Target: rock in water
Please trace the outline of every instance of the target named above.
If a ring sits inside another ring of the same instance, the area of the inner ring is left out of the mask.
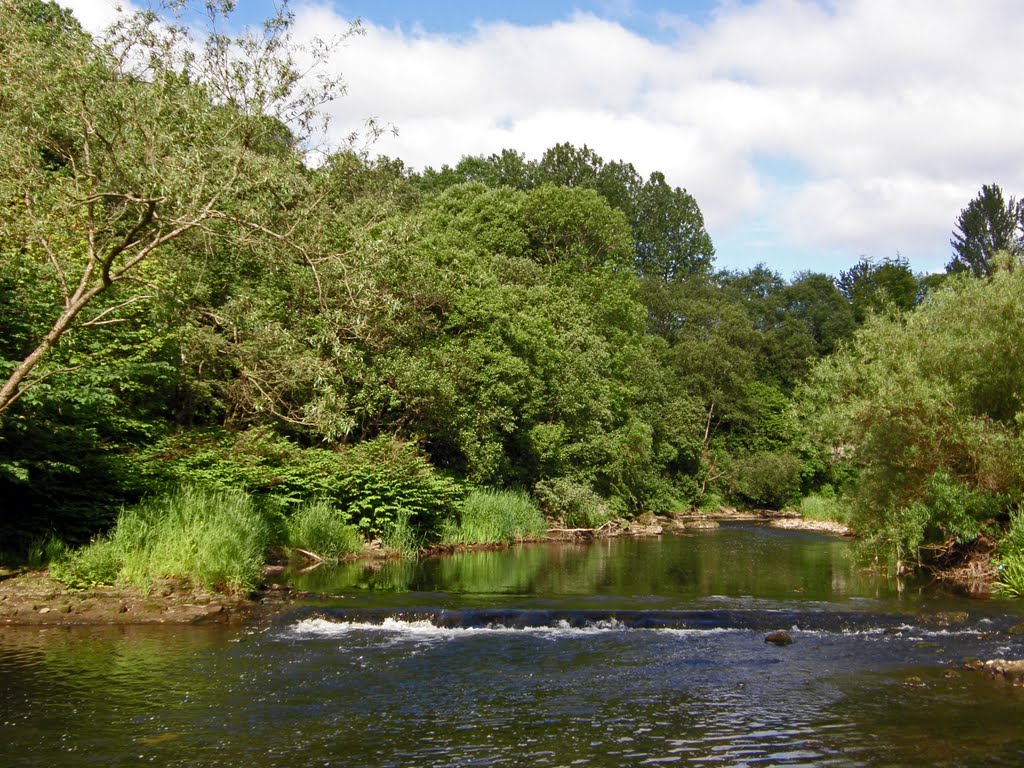
[[[996,659],[985,662],[985,668],[989,675],[995,678],[1002,678],[1011,685],[1017,687],[1024,686],[1024,660],[1015,660]]]
[[[786,646],[793,643],[792,637],[785,631],[778,631],[767,634],[764,640],[765,643],[780,646]]]

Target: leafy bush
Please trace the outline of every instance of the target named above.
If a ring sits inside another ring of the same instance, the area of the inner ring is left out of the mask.
[[[534,487],[534,496],[548,517],[561,520],[566,527],[579,528],[598,528],[614,517],[609,503],[588,485],[569,478],[561,477],[540,481]]]
[[[102,584],[113,584],[117,582],[124,564],[124,551],[120,545],[107,538],[100,538],[87,545],[50,564],[50,574],[52,578],[72,588],[86,588]]]
[[[802,462],[797,456],[789,453],[756,453],[733,460],[729,473],[729,489],[731,494],[743,502],[751,505],[779,509],[794,500],[799,491]]]
[[[302,505],[286,522],[288,542],[291,547],[304,549],[327,561],[338,561],[348,555],[359,552],[364,545],[358,529],[349,523],[346,516],[325,500],[317,500]]]
[[[227,489],[237,489],[250,493],[263,508],[287,515],[315,498],[342,511],[367,539],[378,538],[387,545],[410,553],[439,535],[442,519],[456,515],[458,501],[465,494],[460,484],[438,472],[413,444],[385,436],[338,450],[304,448],[263,428],[234,435],[211,433],[198,438],[176,438],[164,442],[146,456],[152,471],[169,480],[199,482]]]
[[[726,505],[726,499],[722,494],[712,491],[707,491],[699,497],[698,507],[703,513],[715,512]]]
[[[1009,526],[1000,541],[999,548],[999,553],[1007,558],[1015,555],[1024,556],[1024,510],[1019,510],[1011,514]]]
[[[509,544],[521,540],[543,536],[547,529],[547,521],[527,494],[516,491],[482,489],[472,491],[462,503],[458,519],[447,521],[442,538],[449,543],[466,544]]]
[[[147,499],[134,507],[122,510],[115,528],[109,538],[96,541],[71,555],[67,560],[50,570],[53,577],[71,586],[107,583],[124,583],[146,588],[165,578],[175,578],[208,588],[229,592],[242,592],[252,589],[261,579],[265,550],[270,540],[270,530],[266,520],[247,495],[234,491],[210,490],[192,486],[183,486],[171,492]]]
[[[393,540],[406,543],[403,550],[415,541],[416,547],[439,534],[442,521],[457,514],[458,504],[464,493],[463,488],[453,480],[437,472],[413,444],[387,438],[361,443],[345,452],[346,465],[339,483],[339,500],[352,521],[369,537],[379,537],[386,544]]]
[[[961,549],[980,536],[998,535],[997,521],[1005,517],[1024,490],[1024,417],[1020,405],[1024,400],[1024,346],[1019,343],[1024,324],[1024,269],[999,270],[986,280],[953,277],[912,312],[895,319],[871,316],[850,345],[815,366],[801,392],[800,405],[810,442],[822,447],[833,463],[858,467],[848,482],[857,530],[902,566],[922,562],[921,546]]]

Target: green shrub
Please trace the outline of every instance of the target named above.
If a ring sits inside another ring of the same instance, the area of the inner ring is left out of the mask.
[[[25,559],[27,565],[31,568],[42,568],[53,562],[59,562],[67,558],[69,551],[68,545],[61,538],[51,535],[44,538],[36,538],[30,543]]]
[[[147,499],[134,507],[122,510],[115,528],[109,538],[96,541],[73,554],[50,572],[55,578],[73,586],[107,583],[124,583],[146,588],[165,578],[178,579],[208,588],[229,592],[242,592],[252,589],[261,579],[264,554],[270,538],[270,530],[265,518],[247,495],[236,491],[211,490],[183,485],[174,491]]]
[[[107,538],[100,538],[50,564],[50,574],[52,578],[72,588],[78,589],[91,587],[103,584],[112,584],[116,583],[124,565],[124,551],[118,544]]]
[[[794,501],[800,487],[802,463],[798,457],[789,453],[777,453],[768,452],[747,455],[734,460],[729,469],[729,485],[730,493],[743,503],[775,509],[779,509]]]
[[[708,491],[699,497],[699,501],[698,508],[704,513],[715,512],[722,507],[726,505],[726,499],[722,494],[712,491]]]
[[[337,562],[346,556],[360,551],[363,546],[363,541],[356,527],[348,523],[346,516],[326,500],[317,500],[303,505],[287,520],[286,527],[289,545],[294,548],[300,548],[308,551],[327,561]]]
[[[593,490],[589,485],[564,477],[539,481],[534,487],[534,494],[541,508],[549,518],[561,520],[564,526],[574,528],[597,528],[609,521],[613,516],[612,509],[608,502]]]
[[[920,563],[920,548],[925,542],[925,532],[931,519],[931,513],[925,505],[919,502],[908,506],[889,507],[880,514],[859,504],[854,506],[850,525],[863,536],[858,545],[862,555],[886,562],[899,574],[915,569]]]
[[[266,510],[287,516],[304,504],[317,498],[343,511],[365,538],[402,543],[403,551],[413,551],[439,535],[442,520],[456,514],[458,502],[464,492],[459,484],[438,472],[414,445],[387,436],[336,450],[304,448],[263,428],[234,435],[219,433],[169,439],[145,456],[151,472],[169,482],[190,482],[247,492]]]
[[[464,544],[508,544],[525,539],[541,537],[547,532],[547,523],[543,515],[527,494],[516,491],[482,489],[472,491],[462,503],[458,518],[447,521],[442,537],[447,543]]]
[[[413,444],[389,438],[384,438],[358,444],[344,453],[345,467],[339,482],[338,499],[350,518],[368,538],[380,538],[388,547],[399,542],[403,551],[414,550],[440,534],[442,521],[457,515],[458,503],[464,493],[463,488],[453,480],[438,473]]]

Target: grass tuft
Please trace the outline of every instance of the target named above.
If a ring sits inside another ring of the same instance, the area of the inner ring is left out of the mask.
[[[363,541],[358,528],[348,523],[344,514],[338,511],[333,504],[325,500],[316,500],[302,505],[287,521],[288,542],[291,547],[306,550],[329,562],[337,562],[349,555],[357,553],[363,548]]]
[[[270,539],[270,527],[247,495],[241,492],[182,486],[174,491],[147,499],[134,507],[122,510],[115,528],[109,538],[94,541],[51,568],[53,577],[72,586],[119,583],[147,588],[163,579],[174,578],[210,589],[231,593],[248,592],[260,582],[266,547]]]
[[[458,520],[447,521],[443,531],[443,541],[453,544],[508,544],[526,539],[541,537],[547,532],[547,521],[527,493],[505,490],[479,489],[472,492],[463,500]]]
[[[800,500],[798,509],[800,516],[805,519],[811,520],[835,522],[848,525],[849,517],[847,510],[836,498],[825,495],[812,494]]]

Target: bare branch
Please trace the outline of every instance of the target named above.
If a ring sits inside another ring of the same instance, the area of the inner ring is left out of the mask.
[[[106,309],[90,320],[83,323],[79,326],[81,328],[90,327],[118,322],[124,322],[125,319],[102,320],[105,316],[139,301],[155,298],[151,295],[139,295],[112,307]]]

